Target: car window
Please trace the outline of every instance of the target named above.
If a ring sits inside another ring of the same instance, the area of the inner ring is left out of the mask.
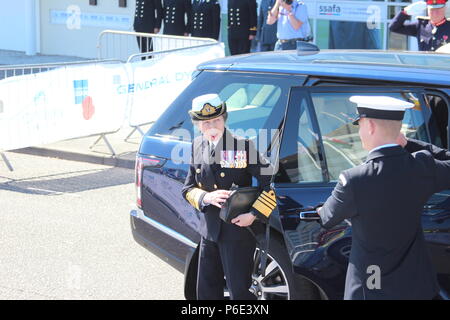
[[[234,83],[225,87],[219,94],[222,100],[226,101],[228,114],[227,127],[233,130],[242,131],[239,135],[248,138],[256,138],[258,130],[262,129],[266,121],[273,110],[273,108],[280,99],[282,90],[279,85],[269,84],[241,83]],[[284,100],[283,104],[287,103]]]
[[[328,171],[330,181],[336,181],[342,171],[358,165],[365,161],[367,155],[367,151],[363,149],[360,138],[358,133],[359,127],[352,124],[352,120],[357,113],[355,104],[349,101],[350,97],[354,95],[367,96],[372,96],[377,95],[388,96],[414,103],[415,107],[406,111],[401,131],[408,137],[422,140],[429,141],[424,110],[425,106],[421,105],[419,95],[412,92],[385,93],[381,92],[375,93],[353,92],[320,92],[311,94],[314,109],[322,138],[325,155]]]
[[[259,135],[261,129],[277,129],[282,121],[285,111],[289,90],[292,85],[300,85],[304,80],[303,76],[281,76],[276,75],[222,72],[210,72],[206,71],[199,74],[187,88],[179,95],[148,132],[149,135],[164,136],[170,138],[179,139],[190,141],[199,133],[193,126],[188,114],[194,98],[201,95],[211,93],[217,93],[222,100],[226,102],[228,114],[227,127],[240,136],[254,138]],[[180,130],[189,131],[189,135],[180,135]]]
[[[286,125],[284,130],[280,152],[279,170],[275,178],[275,182],[282,183],[314,183],[323,181],[322,168],[319,153],[319,140],[312,125],[313,123],[307,104],[307,99],[303,96],[292,102],[292,107],[288,111]]]
[[[431,113],[430,118],[428,125],[430,133],[430,142],[435,145],[447,149],[448,147],[448,108],[449,108],[447,100],[443,95],[432,94],[428,94],[424,97],[428,107],[424,109],[430,113]]]

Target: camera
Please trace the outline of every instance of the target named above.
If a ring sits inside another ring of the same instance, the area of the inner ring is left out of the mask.
[[[294,0],[281,0],[288,5],[292,5],[293,1]]]

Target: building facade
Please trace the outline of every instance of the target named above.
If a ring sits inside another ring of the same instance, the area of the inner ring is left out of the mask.
[[[30,55],[38,54],[61,55],[67,55],[93,59],[97,57],[97,43],[99,34],[106,29],[132,31],[135,8],[135,0],[15,0],[15,1],[0,1],[0,49],[7,50],[23,51]],[[342,1],[312,0],[302,0],[307,6],[315,42],[321,49],[338,48],[417,50],[416,39],[388,32],[388,23],[400,9],[417,0],[346,0]],[[221,0],[222,12],[221,40],[227,39],[226,31],[227,19],[227,0]]]

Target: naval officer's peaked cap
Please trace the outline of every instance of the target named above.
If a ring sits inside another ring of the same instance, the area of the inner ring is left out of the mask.
[[[226,104],[221,101],[220,97],[216,94],[206,94],[197,97],[193,99],[192,104],[192,108],[189,112],[192,120],[200,121],[205,120],[210,120],[218,117],[222,115],[226,112]]]
[[[414,104],[401,99],[399,99],[387,96],[350,96],[350,101],[357,104],[357,108],[358,114],[353,124],[357,125],[360,119],[364,117],[367,118],[379,119],[388,120],[397,120],[399,121],[403,120],[403,117],[406,110],[414,107]]]

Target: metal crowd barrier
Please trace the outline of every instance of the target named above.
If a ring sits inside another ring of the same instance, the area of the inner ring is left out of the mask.
[[[121,62],[122,61],[111,59],[105,59],[101,60],[91,60],[71,62],[64,62],[40,64],[24,65],[8,65],[0,66],[0,80],[12,77],[26,75],[35,74],[50,71],[58,68],[70,66],[84,65],[84,64]]]
[[[161,58],[167,55],[178,51],[182,51],[217,45],[219,43],[216,39],[178,36],[173,36],[157,34],[133,32],[110,30],[104,30],[98,37],[97,49],[99,59],[111,58],[118,59],[125,62],[130,63],[150,58],[155,59]],[[140,127],[152,123],[152,122],[135,125],[128,124],[133,129],[125,139],[126,142],[137,130],[143,137],[144,133]],[[133,78],[132,74],[129,78]]]
[[[132,32],[111,30],[105,30],[99,34],[97,45],[98,59],[105,59],[109,58],[118,59],[125,62],[130,56],[142,53],[152,52],[158,52],[183,48],[190,48],[206,44],[216,44],[219,42],[215,39],[179,36],[173,36],[158,34]]]
[[[0,66],[0,80],[12,77],[40,73],[63,67],[71,66],[113,62],[130,63],[137,61],[139,58],[143,60],[148,58],[157,59],[164,56],[178,51],[194,49],[216,45],[220,42],[214,39],[190,37],[171,36],[156,34],[130,32],[110,30],[105,30],[99,34],[97,45],[98,59],[75,62],[54,63],[27,65],[16,65]],[[91,150],[102,138],[114,157],[116,154],[112,146],[107,139],[105,135],[117,132],[117,131],[92,135],[100,137],[90,147]],[[124,141],[127,141],[133,133],[137,131],[142,135],[145,135],[140,126],[151,124],[151,122],[134,125],[129,124],[133,130]],[[4,154],[0,151],[0,156],[5,163],[9,170],[13,171],[13,167]]]
[[[121,61],[112,59],[105,59],[101,60],[91,60],[72,62],[64,62],[40,64],[24,65],[10,65],[0,66],[0,80],[2,80],[13,77],[27,75],[40,73],[71,66],[87,65],[91,64],[108,63],[121,63]],[[99,138],[90,148],[92,149],[95,144],[102,139],[104,140],[106,144],[112,155],[115,155],[115,151],[107,139],[105,135],[117,132],[120,128],[118,130],[110,132],[101,133]],[[2,160],[10,171],[14,170],[12,165],[4,153],[0,149],[0,156]],[[0,113],[3,107],[0,102]],[[92,136],[96,136],[100,134],[96,134]]]
[[[132,55],[128,58],[127,63],[130,63],[138,61],[141,59],[147,59],[149,58],[154,59],[158,59],[175,52],[191,50],[206,47],[217,45],[220,42],[213,40],[214,42],[204,44],[196,45],[189,47],[176,48],[176,49],[163,50],[155,52],[155,51],[143,53],[136,54]],[[129,126],[134,129],[130,133],[125,139],[126,142],[137,130],[143,137],[145,134],[141,128],[141,126],[149,125],[154,123],[154,121],[150,122],[146,122],[138,125],[133,125],[129,122]],[[130,75],[130,78],[134,78],[134,75]]]

